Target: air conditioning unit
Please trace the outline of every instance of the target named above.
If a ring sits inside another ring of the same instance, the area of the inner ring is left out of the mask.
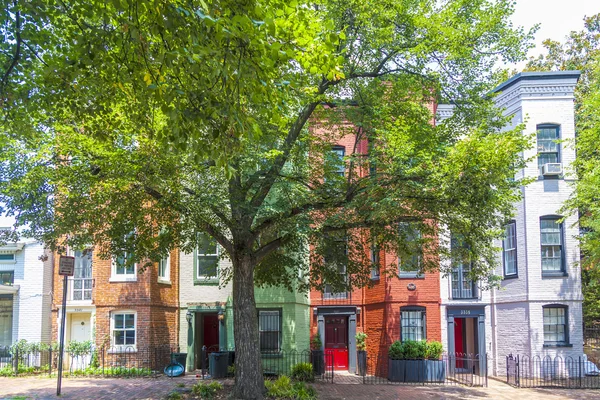
[[[562,170],[562,163],[547,163],[542,166],[542,175],[545,176],[552,176],[561,175],[563,171]]]

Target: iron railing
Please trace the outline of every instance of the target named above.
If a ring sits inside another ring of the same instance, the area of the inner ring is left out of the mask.
[[[380,354],[372,356],[368,355],[364,356],[365,362],[365,368],[362,364],[360,353],[358,359],[357,374],[362,375],[364,384],[387,384],[410,385],[459,385],[487,387],[488,382],[487,363],[487,355],[477,355],[458,353],[449,355],[445,354],[439,359],[435,360],[425,359],[416,359],[394,360],[390,359],[385,351]]]
[[[516,387],[535,388],[546,387],[596,389],[600,388],[600,371],[595,364],[584,355],[577,357],[562,357],[514,355],[510,354],[506,359],[506,367],[507,383]]]

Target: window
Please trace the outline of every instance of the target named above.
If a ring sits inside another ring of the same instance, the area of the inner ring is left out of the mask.
[[[563,245],[563,225],[557,221],[561,218],[557,216],[552,216],[548,217],[540,217],[541,249],[541,258],[542,274],[553,275],[551,274],[564,275],[565,270],[564,266]]]
[[[327,161],[330,162],[333,167],[333,173],[342,177],[345,175],[345,164],[344,160],[345,152],[345,148],[340,146],[336,146],[332,148]]]
[[[558,305],[543,306],[544,341],[544,345],[563,345],[568,344],[568,309],[566,306]]]
[[[541,175],[543,165],[547,163],[556,163],[560,162],[560,148],[557,142],[559,138],[559,127],[555,125],[539,125],[537,132],[538,165],[539,170]]]
[[[426,340],[426,313],[424,307],[403,307],[401,310],[401,341],[412,340],[419,341]]]
[[[422,265],[422,254],[419,242],[421,237],[421,233],[417,227],[413,224],[407,223],[400,223],[399,226],[400,235],[402,235],[406,243],[406,249],[410,255],[406,257],[398,257],[399,276],[402,278],[407,277],[411,278],[418,277],[421,271]]]
[[[279,352],[281,348],[281,310],[259,310],[259,332],[260,348],[261,352],[274,353]]]
[[[324,258],[324,263],[340,276],[339,281],[344,285],[347,281],[347,271],[346,266],[347,250],[347,236],[339,234],[334,236],[332,241],[331,246],[328,250],[328,254]],[[341,292],[335,292],[332,285],[326,284],[324,290],[324,294],[323,298],[328,299],[346,299],[348,295],[347,291]]]
[[[374,280],[379,280],[380,278],[380,260],[379,256],[380,250],[376,245],[372,245],[370,251],[372,267],[371,270],[371,279]]]
[[[211,279],[214,280],[218,278],[218,266],[219,256],[218,251],[219,251],[217,243],[213,238],[205,234],[200,234],[198,237],[198,243],[197,254],[195,259],[196,265],[196,272],[198,280],[207,280]]]
[[[12,286],[14,282],[14,271],[0,271],[0,283],[1,285]]]
[[[122,347],[135,347],[136,343],[136,312],[123,311],[121,312],[115,312],[112,316],[112,330],[111,334],[113,346]]]
[[[74,252],[75,260],[75,264],[74,275],[71,279],[72,283],[71,300],[78,301],[92,301],[92,295],[93,280],[92,275],[92,254],[91,250],[78,250]]]
[[[8,254],[0,254],[0,264],[10,264],[15,263],[15,255],[14,253],[10,253]]]
[[[476,282],[472,281],[469,276],[471,272],[472,266],[470,262],[466,261],[460,261],[455,263],[451,273],[451,289],[453,299],[473,299],[477,298]],[[452,237],[451,243],[452,248],[460,247],[464,247],[465,245],[459,237]],[[451,253],[455,253],[454,249]]]
[[[505,236],[503,240],[503,255],[504,277],[516,277],[518,272],[517,269],[517,257],[516,234],[516,221],[512,221],[505,226]]]
[[[129,251],[123,251],[113,259],[113,268],[111,280],[114,281],[119,281],[136,280],[136,265],[134,261],[134,254]],[[133,237],[133,233],[125,236],[125,242],[131,245],[131,242]]]
[[[161,282],[170,282],[170,254],[164,258],[159,261],[158,266],[158,281]]]

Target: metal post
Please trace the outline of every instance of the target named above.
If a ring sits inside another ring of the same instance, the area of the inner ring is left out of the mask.
[[[67,288],[67,282],[68,276],[64,274],[63,281],[63,290],[62,309],[61,324],[60,339],[59,358],[58,373],[57,392],[57,396],[60,396],[61,392],[62,376],[63,362],[64,342],[66,319],[66,310]]]
[[[51,377],[52,371],[52,345],[50,345],[49,350],[49,362],[48,360],[49,366],[49,374]]]

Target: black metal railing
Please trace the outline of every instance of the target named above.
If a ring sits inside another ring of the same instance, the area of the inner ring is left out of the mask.
[[[79,351],[73,352],[65,351],[63,359],[63,374],[69,376],[96,376],[113,377],[154,376],[162,374],[173,358],[176,349],[168,345],[141,348],[127,347],[107,347],[92,348],[87,351]],[[35,375],[49,375],[56,374],[58,370],[58,351],[51,346],[45,349],[25,350],[17,348],[0,348],[0,376]]]
[[[323,351],[307,350],[303,351],[261,352],[261,360],[264,378],[276,378],[282,375],[290,376],[292,379],[313,381],[317,380],[332,383],[334,378],[333,353],[327,353]],[[214,346],[207,348],[206,346],[201,349],[200,360],[200,375],[203,379],[216,378],[214,379],[235,377],[235,349],[224,350]]]
[[[600,371],[595,363],[587,359],[585,355],[577,357],[562,357],[514,355],[510,354],[506,359],[507,377],[507,383],[516,387],[533,388],[549,387],[564,388],[573,388],[596,389],[600,388]]]
[[[318,305],[352,305],[353,303],[352,292],[341,292],[337,293],[333,292],[323,291],[320,297],[314,298],[311,299],[311,304]]]
[[[368,384],[429,385],[459,385],[487,387],[488,382],[487,363],[487,355],[475,355],[459,353],[450,355],[445,354],[438,360],[426,359],[391,360],[388,356],[386,351],[374,356],[366,355],[366,365],[363,369],[359,360],[357,371],[363,378],[363,383]]]

